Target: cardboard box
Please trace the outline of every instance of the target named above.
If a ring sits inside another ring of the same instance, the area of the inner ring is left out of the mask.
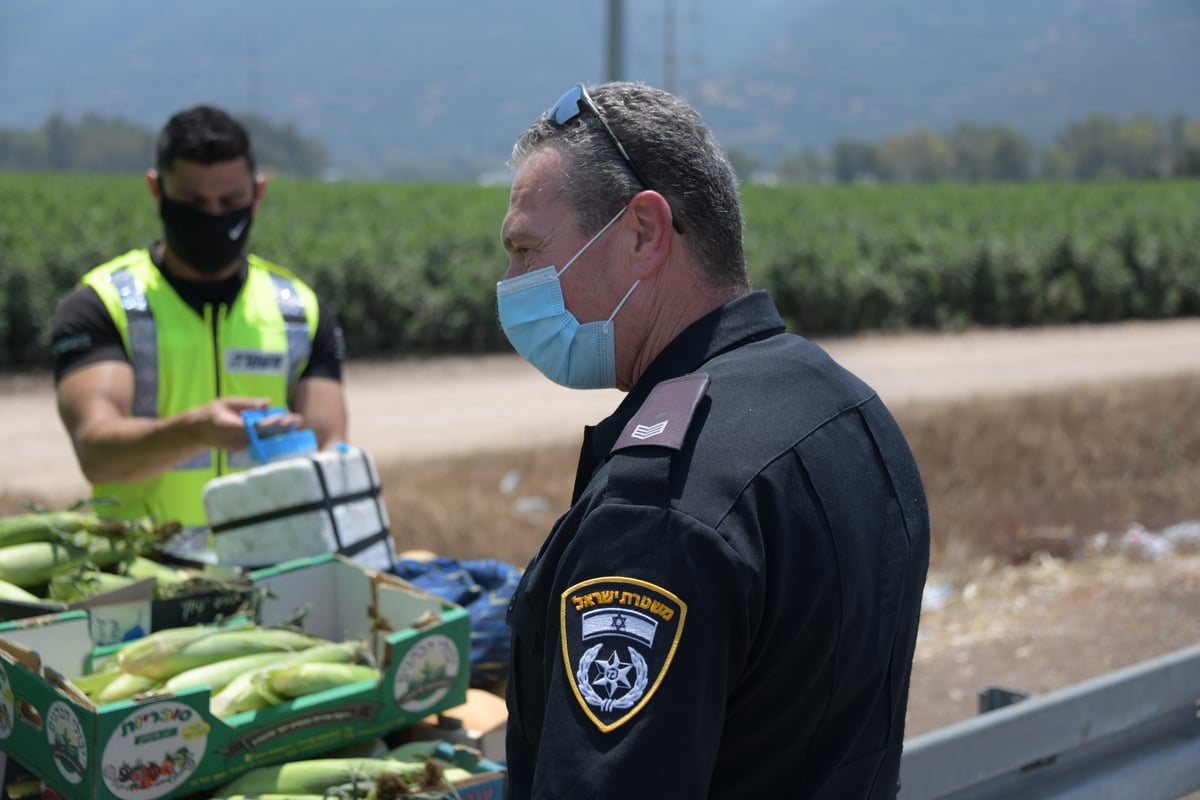
[[[465,745],[479,752],[482,757],[493,762],[502,763],[506,762],[506,749],[507,707],[504,699],[488,691],[469,687],[465,703],[428,717],[396,734],[403,741],[441,740],[454,744]]]
[[[506,768],[502,765],[484,757],[476,750],[443,742],[435,750],[433,756],[441,761],[473,773],[472,778],[454,783],[454,787],[461,800],[504,800],[506,789]]]
[[[292,700],[279,706],[219,719],[209,712],[210,690],[202,687],[95,706],[61,677],[82,674],[95,653],[86,612],[72,611],[0,625],[0,747],[65,797],[92,800],[154,800],[213,790],[252,767],[302,759],[341,744],[379,736],[464,701],[469,678],[469,615],[465,609],[415,589],[396,577],[368,569],[339,555],[290,562],[251,574],[255,588],[263,588],[260,622],[269,627],[303,614],[298,623],[306,632],[335,641],[359,637],[370,642],[384,674],[376,684],[362,682]]]
[[[89,617],[91,642],[98,646],[128,641],[162,629],[208,623],[249,611],[254,595],[254,588],[247,580],[245,587],[202,591],[165,599],[154,599],[154,579],[146,579],[123,587],[68,603],[49,600],[35,602],[0,600],[0,623],[72,610],[85,610]]]

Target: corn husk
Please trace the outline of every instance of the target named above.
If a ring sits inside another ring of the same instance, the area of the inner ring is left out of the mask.
[[[190,577],[190,573],[153,560],[144,556],[135,556],[122,562],[121,573],[136,579],[154,578],[159,586],[185,582]]]
[[[54,576],[49,583],[49,594],[52,599],[62,602],[71,602],[132,584],[135,580],[125,576],[94,570],[84,570],[77,572],[69,572]]]
[[[360,797],[364,797],[381,773],[390,772],[418,783],[425,770],[425,763],[420,761],[409,762],[387,759],[313,759],[274,766],[256,768],[244,774],[223,788],[221,796],[226,798],[233,796],[260,797],[271,794],[281,794],[289,796],[308,794],[323,795],[335,787],[351,786],[361,788]]]
[[[94,531],[98,532],[113,529],[115,524],[101,522],[94,514],[71,511],[47,512],[28,512],[0,517],[0,547],[33,542],[59,541],[64,537],[83,531]]]
[[[13,600],[27,602],[41,602],[41,598],[21,587],[4,580],[0,580],[0,600]]]
[[[227,717],[237,713],[267,708],[282,703],[286,699],[273,693],[260,676],[265,668],[244,673],[235,677],[225,688],[210,698],[210,710],[216,717]],[[348,664],[357,662],[370,657],[364,642],[353,640],[346,642],[325,642],[303,651],[282,656],[270,669],[281,669],[305,663],[323,662]]]
[[[264,682],[270,694],[286,700],[333,689],[350,684],[366,681],[378,682],[381,674],[376,667],[345,663],[312,662],[283,667],[268,667],[259,671],[255,678]]]
[[[135,695],[145,693],[159,687],[161,682],[144,676],[122,672],[93,695],[89,694],[97,704],[101,705],[131,698]]]
[[[210,626],[194,626],[200,629],[168,629],[137,640],[120,651],[120,665],[125,671],[164,681],[193,668],[240,656],[266,652],[289,652],[303,650],[318,644],[323,640],[299,632],[282,629],[266,629],[251,625],[228,628],[214,628]],[[158,640],[160,633],[169,635]]]
[[[54,576],[77,568],[87,560],[87,550],[72,545],[56,542],[43,541],[9,545],[0,549],[0,579],[22,588],[28,589],[45,584]]]
[[[125,674],[115,664],[93,672],[69,678],[70,682],[80,691],[94,700],[102,690],[116,679]]]
[[[193,668],[177,674],[166,681],[165,688],[175,692],[195,686],[208,686],[213,694],[220,692],[238,675],[264,667],[268,667],[278,662],[280,657],[276,650],[264,653],[255,653],[223,660]]]

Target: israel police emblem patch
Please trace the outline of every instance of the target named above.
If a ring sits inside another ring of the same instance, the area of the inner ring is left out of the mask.
[[[626,723],[647,705],[664,678],[675,654],[683,629],[687,610],[686,604],[673,594],[651,583],[624,577],[606,577],[588,580],[572,586],[562,594],[560,618],[564,666],[576,698],[583,710],[600,730],[607,733]]]

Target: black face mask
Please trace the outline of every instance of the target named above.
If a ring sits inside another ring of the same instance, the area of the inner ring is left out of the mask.
[[[160,183],[160,214],[167,244],[172,252],[197,271],[213,275],[228,266],[243,253],[253,219],[252,204],[223,214],[212,215],[172,200],[162,191]]]

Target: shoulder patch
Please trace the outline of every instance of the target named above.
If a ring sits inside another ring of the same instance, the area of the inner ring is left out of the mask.
[[[567,589],[561,596],[560,621],[564,668],[576,699],[587,716],[601,731],[607,733],[626,723],[648,704],[670,667],[683,631],[687,605],[669,591],[648,582],[626,577],[604,577],[581,582]]]
[[[643,404],[633,416],[614,445],[611,452],[634,446],[653,445],[677,450],[681,447],[697,405],[706,392],[709,381],[708,373],[697,373],[676,378],[657,384],[651,391]]]

